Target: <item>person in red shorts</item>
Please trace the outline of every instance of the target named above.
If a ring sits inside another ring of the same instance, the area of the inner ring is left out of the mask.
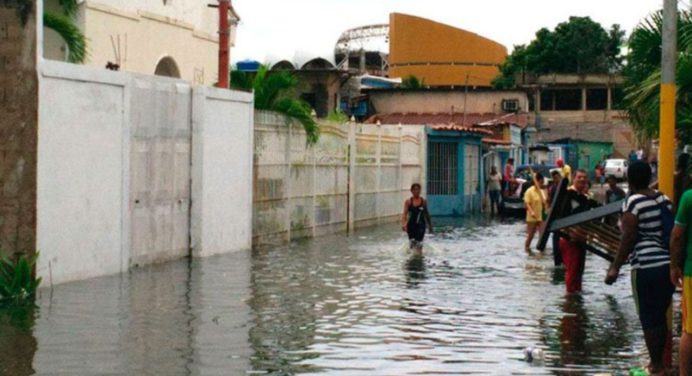
[[[585,238],[577,233],[572,233],[570,239],[560,238],[559,247],[565,267],[565,274],[566,290],[569,294],[582,292],[582,281],[585,264],[586,251],[584,246]],[[579,169],[575,172],[573,185],[568,189],[565,208],[562,212],[563,216],[566,216],[589,210],[599,205],[597,202],[590,198],[588,174],[584,169]]]

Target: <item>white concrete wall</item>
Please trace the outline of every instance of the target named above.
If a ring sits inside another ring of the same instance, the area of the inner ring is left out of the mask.
[[[247,125],[253,123],[253,94],[199,87],[194,89],[193,102],[192,195],[192,221],[191,246],[194,256],[205,256],[250,248],[252,244],[252,173],[253,127]]]
[[[159,262],[187,255],[187,239],[192,236],[195,256],[202,256],[250,248],[252,228],[252,160],[253,108],[251,94],[207,88],[190,89],[188,83],[165,78],[138,76],[45,60],[40,68],[37,218],[37,249],[41,252],[36,272],[49,285],[127,271],[133,265]],[[191,215],[185,206],[192,206]]]
[[[129,170],[128,159],[125,153],[129,145],[127,76],[123,74],[88,70],[78,66],[63,64],[43,64],[40,69],[39,98],[39,127],[37,193],[37,249],[41,252],[37,267],[37,274],[44,279],[46,284],[82,279],[125,271],[129,255],[126,207],[129,189],[126,184]]]
[[[255,182],[253,239],[255,244],[269,244],[305,237],[311,237],[393,221],[400,218],[403,201],[410,195],[409,188],[413,182],[425,182],[426,138],[424,126],[373,125],[348,123],[340,124],[321,121],[320,126],[320,138],[316,144],[308,147],[302,127],[277,114],[262,111],[255,114],[254,178]]]
[[[464,91],[458,90],[454,91],[374,91],[370,93],[370,99],[376,111],[383,114],[392,113],[433,113],[437,112],[444,113],[463,113],[465,108],[466,113],[490,113],[503,114],[502,105],[502,100],[518,100],[521,111],[528,111],[528,98],[525,92],[521,91],[470,91],[466,99]]]

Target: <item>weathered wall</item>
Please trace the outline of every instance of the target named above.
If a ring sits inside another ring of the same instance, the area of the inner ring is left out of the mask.
[[[125,271],[132,266],[164,261],[190,254],[190,238],[195,239],[195,256],[251,248],[251,157],[252,107],[251,94],[213,91],[198,98],[188,82],[152,76],[139,76],[47,61],[41,65],[39,149],[37,246],[41,251],[36,273],[50,283],[58,283]],[[192,165],[194,128],[195,148],[205,157]],[[244,203],[248,207],[240,214],[230,209]],[[245,135],[245,142],[236,142],[236,135]],[[205,225],[195,233],[193,223]],[[191,188],[195,183],[199,194],[195,195]],[[232,216],[218,215],[231,210]]]
[[[39,147],[38,156],[38,198],[37,248],[42,252],[37,267],[38,274],[54,281],[82,279],[126,270],[128,255],[126,221],[128,188],[124,181],[129,170],[126,164],[128,133],[126,77],[118,74],[87,72],[75,66],[57,66],[49,64],[41,66]]]
[[[259,111],[255,116],[254,197],[253,240],[255,244],[285,241],[296,238],[315,236],[395,220],[398,216],[411,183],[424,181],[425,134],[423,127],[380,126],[361,124],[321,124],[321,135],[317,145],[306,147],[304,131],[298,125],[287,123],[284,117]]]
[[[154,74],[158,61],[167,56],[174,59],[180,72],[180,77],[200,85],[212,85],[217,81],[218,33],[218,9],[208,8],[206,3],[195,0],[160,1],[136,0],[90,0],[80,4],[76,22],[88,38],[88,55],[86,64],[101,68],[105,67],[108,62],[119,63],[123,71],[135,72],[145,74]],[[63,40],[55,33],[47,29],[45,33],[45,58],[65,61],[65,45]],[[46,0],[46,9],[59,9],[57,0]],[[235,27],[233,25],[231,41],[234,39]]]
[[[192,201],[192,214],[191,246],[193,254],[197,256],[205,256],[250,248],[252,239],[252,193],[253,113],[253,94],[210,88],[197,87],[194,92],[193,106]]]
[[[0,255],[11,255],[16,252],[34,253],[35,249],[36,229],[36,168],[38,109],[38,93],[36,63],[36,50],[37,40],[35,11],[31,10],[22,20],[14,2],[0,2],[0,115],[0,183]]]
[[[456,91],[386,91],[370,91],[370,99],[376,112],[381,114],[396,113],[447,113],[451,112],[462,113],[466,107],[466,113],[491,113],[502,114],[502,100],[518,100],[520,111],[528,111],[528,98],[526,93],[522,91],[472,91],[466,95],[462,90]]]
[[[611,110],[613,111],[544,111],[530,114],[529,123],[537,124],[539,131],[536,136],[538,142],[549,142],[564,138],[571,138],[589,141],[598,141],[613,142],[614,153],[615,157],[626,157],[631,150],[636,149],[636,139],[631,126],[626,117],[621,111]]]

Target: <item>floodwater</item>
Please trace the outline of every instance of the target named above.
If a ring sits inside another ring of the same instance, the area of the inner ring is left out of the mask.
[[[563,375],[605,373],[625,374],[628,369],[639,366],[647,356],[631,296],[628,269],[613,287],[602,283],[607,264],[602,259],[588,255],[583,296],[565,296],[562,271],[553,269],[551,254],[527,256],[523,251],[523,226],[518,223],[458,222],[443,226],[428,241],[422,259],[406,251],[404,236],[394,225],[361,231],[350,237],[339,235],[292,243],[288,245],[198,260],[184,260],[135,270],[127,274],[43,288],[34,309],[0,311],[0,375],[79,375],[96,374],[163,375]],[[529,346],[541,348],[545,353],[543,361],[529,363],[523,360],[523,350]]]

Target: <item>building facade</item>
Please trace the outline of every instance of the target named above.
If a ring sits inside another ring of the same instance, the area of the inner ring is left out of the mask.
[[[625,157],[631,149],[636,149],[636,139],[626,114],[619,106],[622,95],[623,77],[616,75],[578,75],[560,74],[524,78],[517,81],[528,92],[530,123],[535,125],[537,132],[535,139],[537,143],[550,143],[557,140],[570,138],[591,142],[603,142],[612,143],[614,157]]]
[[[86,65],[105,67],[110,63],[119,66],[120,70],[137,73],[159,75],[185,79],[199,85],[214,85],[218,79],[218,9],[207,6],[208,2],[196,0],[160,0],[156,1],[134,0],[85,0],[80,2],[74,21],[87,38],[87,55]],[[49,29],[44,29],[44,58],[54,60],[65,61],[68,52],[65,43],[57,33]],[[229,15],[231,27],[231,46],[235,38],[235,31],[239,16],[232,10]],[[45,10],[60,13],[59,0],[45,0]]]
[[[438,86],[474,86],[491,87],[491,81],[499,74],[499,67],[504,61],[507,55],[507,48],[496,42],[471,32],[422,18],[393,12],[390,16],[389,45],[390,43],[388,61],[390,77],[405,77],[413,75],[424,81],[424,85],[433,87]]]

